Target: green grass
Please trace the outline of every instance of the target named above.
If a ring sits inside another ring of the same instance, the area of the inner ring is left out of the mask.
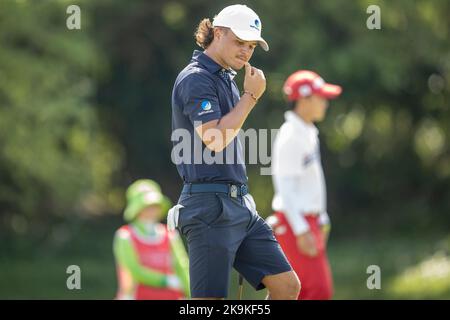
[[[74,229],[66,229],[67,235],[64,241],[48,241],[38,244],[28,243],[23,239],[14,239],[0,259],[0,299],[113,299],[116,288],[116,276],[111,244],[113,232],[118,225],[116,221],[101,225],[85,223]],[[334,279],[335,291],[334,299],[419,299],[423,298],[450,299],[450,260],[447,254],[450,241],[442,241],[445,237],[423,238],[417,236],[408,238],[386,238],[339,240],[331,237],[329,245],[329,257]],[[66,272],[68,265],[78,265],[81,269],[81,290],[68,290],[65,282],[69,276]],[[366,272],[368,265],[378,265],[381,270],[381,289],[369,290],[365,284],[369,276]],[[265,290],[256,292],[245,282],[243,299],[263,299],[266,294]],[[229,295],[230,300],[236,298],[238,285],[237,274],[233,272]]]

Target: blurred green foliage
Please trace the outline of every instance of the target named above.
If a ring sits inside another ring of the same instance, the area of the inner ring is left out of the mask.
[[[97,89],[96,78],[103,74],[108,67],[105,56],[87,32],[70,32],[65,26],[66,3],[50,1],[1,1],[0,8],[0,143],[0,200],[3,225],[19,234],[33,230],[47,231],[53,219],[65,219],[72,215],[108,209],[115,205],[108,197],[115,189],[111,183],[112,173],[119,168],[122,160],[121,149],[110,133],[103,129],[96,113],[96,103],[93,98]],[[114,206],[118,211],[121,204]]]
[[[37,240],[34,245],[55,255],[71,242],[82,247],[81,226],[93,215],[116,215],[116,224],[96,225],[103,235],[113,234],[124,204],[123,190],[135,179],[145,177],[156,179],[170,198],[176,202],[182,183],[170,159],[171,108],[170,99],[173,83],[178,73],[189,61],[193,50],[197,48],[193,36],[196,25],[204,17],[211,17],[233,1],[176,0],[94,1],[80,0],[75,3],[81,7],[81,30],[68,30],[66,26],[68,0],[2,0],[0,6],[0,234],[4,236],[0,251],[19,260],[2,260],[4,265],[26,273],[24,261],[14,253],[26,254],[27,242]],[[244,2],[259,14],[263,23],[263,35],[270,45],[268,54],[257,48],[251,63],[265,71],[268,90],[245,124],[246,128],[279,128],[283,120],[284,104],[281,88],[286,77],[298,69],[313,69],[329,81],[343,86],[344,94],[331,104],[326,120],[318,125],[321,133],[322,154],[328,189],[329,211],[333,226],[330,254],[335,257],[339,285],[345,285],[344,280],[362,282],[338,263],[337,252],[343,255],[343,264],[354,258],[355,268],[362,268],[358,257],[366,250],[351,241],[357,238],[365,245],[382,238],[410,238],[413,243],[425,243],[429,235],[449,234],[450,216],[450,19],[450,2],[445,0],[345,1],[258,0]],[[248,165],[250,187],[263,217],[270,214],[272,193],[271,176],[260,176],[260,165]],[[104,243],[104,256],[95,256],[91,280],[108,282],[108,288],[100,297],[110,297],[113,269],[109,244]],[[400,296],[410,289],[403,279],[414,276],[420,285],[423,274],[411,263],[405,277],[396,269],[391,291]],[[381,7],[381,30],[370,30],[366,27],[367,7],[375,4]],[[55,262],[54,268],[72,259],[81,259],[96,251],[91,248]],[[339,291],[338,297],[374,297],[350,287],[349,292]],[[447,266],[448,260],[439,256],[414,261]],[[393,253],[383,261],[388,264],[403,249],[392,248]],[[106,279],[101,279],[100,262],[108,264]],[[242,89],[242,71],[235,79]],[[52,264],[50,259],[35,267]],[[391,248],[387,246],[380,251],[389,252]]]

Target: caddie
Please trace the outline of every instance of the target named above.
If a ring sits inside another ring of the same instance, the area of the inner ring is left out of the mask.
[[[116,262],[118,281],[118,288],[116,299],[153,300],[171,300],[189,297],[189,283],[187,255],[182,240],[177,231],[167,231],[166,225],[158,222],[166,215],[170,205],[169,199],[162,194],[160,187],[155,181],[147,179],[136,180],[128,189],[126,194],[127,204],[124,214],[124,220],[128,223],[116,231],[114,238],[114,254]]]
[[[281,127],[274,141],[272,160],[272,171],[275,194],[272,204],[275,214],[266,220],[272,226],[276,237],[303,285],[298,299],[330,299],[332,295],[332,277],[326,251],[326,247],[330,225],[326,203],[326,186],[321,161],[318,132],[314,123],[324,119],[328,105],[328,100],[338,97],[342,90],[340,86],[328,84],[316,73],[306,70],[299,70],[288,77],[284,85],[283,90],[288,102],[289,111],[285,112],[285,121]]]

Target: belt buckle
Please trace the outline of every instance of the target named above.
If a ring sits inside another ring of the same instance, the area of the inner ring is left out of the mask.
[[[238,194],[238,190],[236,185],[231,185],[230,188],[230,196],[234,198],[237,198]]]

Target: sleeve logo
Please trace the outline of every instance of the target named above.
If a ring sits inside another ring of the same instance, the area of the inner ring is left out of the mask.
[[[212,108],[211,102],[207,100],[203,100],[202,102],[201,100],[200,106],[202,110],[198,114],[198,116],[201,116],[205,114],[213,113],[215,111]]]
[[[211,103],[207,100],[203,100],[201,103],[201,108],[205,111],[207,111],[211,109],[212,108]]]

